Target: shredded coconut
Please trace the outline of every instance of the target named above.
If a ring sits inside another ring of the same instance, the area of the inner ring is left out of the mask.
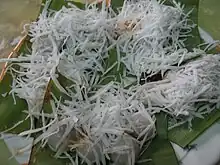
[[[203,118],[203,114],[204,115],[219,107],[220,91],[219,85],[220,85],[219,77],[220,69],[220,60],[219,55],[208,55],[202,58],[191,62],[179,68],[181,69],[168,72],[166,76],[164,81],[159,82],[152,84],[146,84],[140,87],[142,90],[142,94],[140,95],[147,105],[151,105],[151,107],[155,107],[158,111],[164,111],[168,113],[173,116],[179,117],[186,116],[192,119],[192,117],[198,117]]]
[[[7,59],[1,59],[0,62],[13,62],[7,69],[13,77],[10,93],[16,102],[15,95],[26,100],[28,105],[27,118],[31,118],[31,128],[21,133],[20,136],[29,136],[34,133],[39,133],[38,137],[34,140],[34,144],[41,142],[42,148],[47,144],[56,152],[55,157],[60,158],[63,152],[73,164],[84,163],[90,164],[94,163],[106,165],[106,160],[110,160],[115,164],[134,165],[137,158],[144,145],[155,136],[155,118],[154,114],[163,111],[176,118],[186,116],[190,120],[194,117],[201,117],[205,114],[211,112],[215,107],[219,107],[220,85],[220,60],[218,55],[203,57],[207,54],[198,48],[190,52],[185,48],[184,42],[194,27],[189,21],[188,14],[183,13],[183,6],[176,3],[172,6],[167,6],[155,0],[140,0],[136,2],[125,1],[118,14],[109,6],[104,1],[101,8],[97,8],[96,3],[87,4],[83,10],[71,5],[58,11],[48,10],[50,0],[46,3],[43,11],[36,22],[30,23],[28,33],[32,45],[30,53],[25,53],[17,58]],[[49,91],[51,97],[49,103],[51,107],[51,113],[45,111],[43,105],[48,86],[51,81],[56,85],[58,91],[67,95],[69,99],[56,96],[53,91]],[[161,71],[163,80],[142,85],[137,83],[142,73],[153,75]],[[103,81],[107,79],[116,80],[115,76],[107,74],[113,70],[120,71],[124,65],[123,72],[120,78],[121,82],[111,82],[104,85]],[[184,65],[185,61],[201,55],[203,58]],[[41,127],[34,128],[34,117],[41,121]],[[67,86],[60,82],[59,76],[70,82]],[[113,49],[117,56],[116,60],[108,53]],[[75,160],[68,151],[77,153]],[[110,66],[106,63],[111,60]],[[78,161],[79,156],[83,162]]]
[[[145,109],[144,105],[139,101],[134,99],[128,102],[128,101],[132,95],[129,90],[124,90],[110,83],[99,90],[92,98],[88,97],[88,100],[78,100],[74,95],[71,101],[66,100],[63,104],[61,103],[57,113],[59,114],[59,120],[60,120],[72,123],[74,125],[68,124],[66,130],[76,130],[80,136],[75,136],[76,141],[73,141],[70,145],[72,151],[74,148],[81,158],[86,162],[95,163],[105,161],[106,154],[111,156],[113,161],[123,161],[121,159],[122,159],[132,165],[137,158],[139,152],[144,143],[154,137],[155,129],[154,125],[155,121],[155,117],[148,113]],[[72,118],[76,118],[79,120],[73,122]],[[60,136],[62,135],[61,140],[66,133],[61,133]],[[134,154],[131,157],[129,153]],[[117,156],[120,160],[116,159]]]
[[[174,7],[167,6],[154,0],[141,0],[133,4],[127,1],[126,0],[120,12],[116,17],[116,21],[115,26],[116,30],[117,30],[115,34],[117,38],[116,43],[121,51],[126,54],[120,59],[124,63],[130,74],[140,77],[142,73],[153,74],[157,73],[160,71],[164,72],[169,69],[172,65],[181,63],[181,61],[194,57],[197,53],[186,53],[187,50],[185,48],[184,41],[190,34],[194,25],[189,24],[188,14],[184,14],[183,7],[176,3]]]

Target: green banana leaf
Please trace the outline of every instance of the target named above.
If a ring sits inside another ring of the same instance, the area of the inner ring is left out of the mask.
[[[112,81],[120,82],[121,80],[122,75],[123,75],[124,66],[121,62],[119,67],[118,69],[117,57],[117,53],[116,48],[114,48],[109,51],[109,58],[107,59],[105,59],[106,68],[105,69],[111,68],[111,70],[107,71],[105,75],[101,75],[101,81],[100,83],[104,85],[107,84]],[[115,67],[112,67],[113,66]]]
[[[192,33],[193,36],[188,38],[186,42],[186,45],[189,50],[193,50],[191,49],[194,48],[198,46],[201,42],[200,33],[199,35],[198,26],[198,20],[199,4],[200,0],[180,0],[180,2],[182,2],[185,6],[185,11],[186,13],[192,10],[192,13],[190,14],[190,18],[196,26],[193,30]]]
[[[183,4],[184,6],[184,11],[186,14],[190,12],[189,17],[192,21],[191,25],[192,24],[193,24],[197,25],[195,27],[190,34],[193,36],[189,36],[185,42],[186,48],[191,51],[194,48],[198,46],[201,42],[200,33],[199,35],[198,26],[198,18],[199,6],[200,0],[177,0],[176,2],[180,3],[182,7]],[[174,5],[172,0],[166,0],[165,3],[172,6],[173,5]]]
[[[2,81],[0,83],[0,103],[3,101],[4,97],[5,94],[6,96],[11,89],[10,84],[12,84],[12,79],[11,75],[7,73],[4,77]]]
[[[142,165],[166,165],[178,165],[179,163],[177,159],[176,155],[172,146],[168,138],[168,117],[165,113],[161,112],[162,113],[156,114],[156,126],[157,134],[155,138],[152,141],[149,147],[143,154],[140,158],[140,160],[148,160],[148,162],[146,163],[139,163]]]
[[[199,10],[199,26],[200,26],[204,29],[209,33],[210,33],[213,38],[213,39],[218,40],[220,39],[220,24],[219,17],[218,17],[220,14],[219,5],[220,7],[220,1],[218,0],[201,0]]]
[[[0,107],[0,131],[4,131],[11,128],[18,123],[22,121],[23,121],[20,125],[9,131],[12,133],[19,133],[26,130],[30,128],[30,122],[27,118],[27,120],[24,119],[28,116],[22,111],[27,110],[27,105],[26,101],[17,97],[15,98],[16,100],[16,105],[12,97],[8,95],[3,99],[1,100]]]
[[[157,120],[156,124],[157,136],[162,139],[168,139],[168,115],[163,112],[159,112],[161,113],[156,114],[156,122]]]
[[[113,9],[115,9],[122,6],[124,2],[124,0],[112,0],[111,3],[111,7],[112,5]]]
[[[54,153],[54,152],[51,151],[48,147],[42,148],[38,147],[40,146],[35,146],[32,151],[32,155],[30,161],[30,165],[64,165],[69,163],[69,160],[67,159],[56,159],[53,157]]]
[[[60,10],[63,6],[68,6],[68,3],[72,3],[76,5],[76,6],[80,8],[84,8],[84,4],[80,3],[77,1],[76,2],[73,0],[52,0],[50,4],[49,5],[49,9],[55,10],[56,11]],[[42,4],[41,6],[40,13],[41,13],[44,7],[44,6],[48,0],[42,0]]]
[[[197,118],[192,121],[192,127],[190,131],[189,130],[188,123],[185,124],[175,128],[170,131],[169,132],[169,139],[173,142],[184,148],[190,144],[192,142],[206,130],[211,127],[214,123],[219,121],[220,117],[220,111],[218,110],[216,110],[214,111],[208,115],[206,115],[204,119]]]
[[[11,157],[11,153],[8,148],[5,142],[3,142],[5,141],[1,139],[0,142],[0,149],[4,152],[1,152],[0,156],[1,164],[8,165],[19,165],[15,158],[13,158]]]
[[[159,138],[160,137],[155,137],[151,143],[149,147],[146,151],[146,153],[144,153],[140,159],[141,160],[147,160],[149,161],[143,163],[139,163],[137,164],[146,165],[178,165],[179,163],[177,159],[174,151],[171,144],[168,140]]]
[[[2,81],[0,81],[0,127],[0,131],[4,131],[8,129],[13,133],[19,133],[25,130],[30,128],[30,123],[29,119],[26,119],[27,115],[28,114],[23,113],[23,111],[28,109],[28,107],[26,101],[20,98],[15,96],[16,103],[15,105],[14,100],[11,94],[10,95],[12,80],[12,76],[8,73],[6,73]],[[27,37],[20,49],[18,53],[24,53],[24,52],[28,53],[29,49],[26,48],[29,47],[30,43]],[[10,129],[11,128],[19,122],[20,122],[23,121],[21,124],[13,129]],[[14,67],[17,67],[15,68],[19,67],[15,65]]]
[[[11,75],[9,74],[11,73],[6,73],[3,78],[0,82],[0,103],[4,97],[4,94],[8,93],[8,91],[9,93],[11,89],[11,85],[13,80]],[[29,37],[26,37],[26,38],[19,50],[18,54],[25,53],[30,53],[29,50],[30,46]],[[18,66],[13,66],[16,67]]]

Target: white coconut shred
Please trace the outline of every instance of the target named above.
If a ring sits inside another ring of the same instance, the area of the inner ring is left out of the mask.
[[[80,9],[73,5],[63,7],[58,11],[48,11],[48,3],[36,22],[29,25],[29,34],[32,45],[30,54],[25,54],[17,59],[2,59],[1,62],[6,61],[16,62],[20,69],[13,68],[14,62],[8,69],[13,77],[12,89],[10,93],[26,100],[28,104],[28,114],[30,118],[36,117],[42,122],[42,128],[33,128],[33,119],[31,129],[21,133],[20,136],[30,135],[34,133],[41,133],[35,140],[35,144],[41,142],[43,148],[47,144],[55,151],[57,159],[64,152],[74,165],[75,159],[68,153],[76,153],[76,159],[81,158],[81,163],[93,164],[105,164],[109,161],[116,165],[134,165],[145,143],[149,142],[155,135],[155,118],[154,114],[163,111],[175,118],[185,116],[190,118],[201,117],[205,114],[211,112],[214,108],[219,107],[219,98],[220,94],[219,83],[220,60],[218,55],[204,57],[184,65],[183,62],[194,57],[207,55],[203,50],[195,49],[191,52],[185,48],[184,41],[190,34],[195,25],[189,24],[188,14],[183,13],[183,6],[174,2],[174,7],[168,6],[155,0],[141,0],[136,2],[125,1],[118,14],[111,9],[106,7],[104,1],[100,10],[95,4],[87,5],[84,9]],[[100,84],[100,77],[107,77],[109,72],[116,66],[118,72],[122,62],[125,66],[123,75],[133,75],[138,83],[142,72],[151,75],[161,72],[164,76],[162,80],[141,85],[139,84],[125,88],[121,83],[111,82],[104,85]],[[42,107],[48,85],[51,80],[61,92],[66,94],[70,99],[58,98],[51,92],[51,113],[46,112]],[[108,52],[116,48],[117,59],[113,65],[106,69],[106,60],[112,60]],[[57,78],[61,75],[73,84],[62,86]]]
[[[66,100],[62,105],[61,103],[58,110],[59,120],[67,121],[70,124],[64,123],[66,128],[64,132],[75,131],[78,133],[78,138],[75,133],[75,141],[70,141],[68,146],[87,162],[89,164],[102,162],[104,165],[108,157],[116,163],[119,161],[124,164],[134,164],[138,156],[138,154],[142,148],[144,143],[153,138],[155,131],[154,123],[156,118],[147,112],[142,102],[131,98],[132,94],[129,90],[125,90],[111,83],[96,92],[94,96],[88,98],[88,100],[78,100],[74,95],[71,101]],[[60,138],[66,139],[65,132]],[[74,122],[73,118],[78,119]],[[56,146],[60,146],[57,143]],[[50,141],[48,141],[49,145]]]
[[[220,90],[219,86],[220,84],[219,78],[220,68],[220,59],[219,55],[208,55],[204,57],[191,62],[181,67],[177,70],[171,71],[168,72],[163,81],[159,81],[155,83],[150,84],[146,84],[140,87],[139,91],[141,91],[140,97],[146,104],[151,106],[151,109],[157,109],[157,112],[164,111],[172,116],[177,116],[175,117],[183,116],[187,116],[190,122],[193,117],[203,118],[204,115],[210,113],[215,109],[219,108]]]
[[[190,34],[195,25],[188,23],[190,22],[188,17],[190,13],[185,14],[181,5],[176,3],[174,7],[168,6],[156,1],[148,0],[141,0],[136,3],[130,3],[126,1],[123,6],[119,13],[116,17],[116,21],[115,26],[118,39],[115,41],[121,51],[126,54],[120,59],[124,63],[130,74],[140,77],[142,73],[147,72],[147,74],[154,74],[162,71],[163,73],[173,65],[176,64],[181,64],[183,60],[189,59],[201,53],[199,50],[194,50],[194,52],[190,53],[185,49],[184,41]]]

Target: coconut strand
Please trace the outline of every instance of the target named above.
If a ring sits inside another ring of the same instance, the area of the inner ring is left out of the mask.
[[[168,72],[163,82],[158,81],[157,83],[147,84],[140,87],[139,91],[143,90],[139,96],[145,101],[146,105],[151,105],[151,109],[158,109],[154,112],[164,111],[172,116],[176,118],[188,118],[190,122],[194,117],[204,118],[204,114],[208,114],[215,109],[219,108],[220,90],[219,86],[220,60],[219,55],[208,55],[204,57],[199,59],[198,59],[180,67],[180,69],[173,71]]]
[[[26,53],[15,59],[2,59],[0,62],[12,62],[8,69],[13,78],[11,94],[16,105],[16,96],[26,100],[28,105],[27,118],[31,118],[31,128],[21,133],[20,136],[29,136],[36,133],[40,135],[34,140],[34,144],[40,143],[42,148],[48,145],[55,153],[55,158],[60,158],[63,153],[74,164],[81,158],[79,163],[94,164],[107,164],[106,159],[117,165],[134,165],[143,148],[155,135],[155,114],[163,110],[172,117],[171,127],[178,125],[177,120],[182,119],[182,123],[190,121],[195,117],[203,118],[204,115],[209,113],[219,106],[219,81],[220,61],[218,55],[207,55],[203,50],[195,49],[188,51],[185,47],[184,41],[188,38],[195,25],[189,23],[189,13],[183,13],[183,6],[174,2],[172,7],[155,0],[140,0],[136,2],[125,1],[121,9],[116,13],[109,5],[107,8],[104,0],[101,9],[94,4],[87,4],[83,10],[71,5],[62,8],[58,11],[47,10],[49,3],[45,4],[45,8],[37,21],[30,24],[28,32],[32,45],[30,53]],[[49,91],[51,109],[50,113],[44,109],[43,105],[49,81],[54,83],[61,94],[67,95],[69,99],[55,95],[55,91]],[[144,72],[147,77],[161,72],[163,80],[148,83],[141,85],[137,82]],[[115,80],[114,75],[108,75],[113,70],[120,71],[123,66],[122,81],[117,83],[113,81],[104,85],[104,80],[108,79]],[[43,124],[35,129],[33,121],[34,116]],[[109,55],[112,49],[118,56],[113,58]],[[185,61],[198,56],[202,57],[191,62]],[[67,85],[59,79],[62,75]],[[107,66],[110,59],[111,65]],[[76,159],[70,155],[76,155]]]
[[[184,15],[183,8],[180,4],[174,3],[173,7],[165,5],[154,0],[141,0],[134,3],[126,1],[123,6],[119,13],[116,17],[116,21],[115,26],[116,30],[115,34],[117,37],[117,41],[115,41],[121,51],[125,53],[125,56],[121,58],[121,62],[123,62],[128,70],[130,74],[134,75],[140,78],[141,74],[146,72],[148,74],[154,75],[155,73],[162,72],[164,73],[167,70],[172,66],[176,64],[181,64],[184,60],[194,58],[198,52],[198,51],[190,53],[184,53],[188,50],[185,49],[184,40],[188,37],[195,25],[191,25],[188,17],[190,13]]]
[[[111,83],[102,88],[93,96],[87,100],[77,100],[74,95],[71,101],[66,100],[63,104],[61,103],[58,110],[59,120],[71,122],[65,126],[67,131],[68,130],[76,131],[78,135],[69,139],[71,150],[77,152],[79,156],[86,162],[92,163],[94,162],[98,163],[104,161],[108,154],[113,161],[122,161],[121,159],[129,164],[133,165],[143,145],[146,142],[153,138],[155,134],[155,117],[148,113],[142,103],[137,100],[132,99],[132,101],[128,102],[129,99],[132,94],[130,89],[126,91],[117,86],[116,86]],[[76,117],[77,121],[68,120]],[[66,137],[59,137],[64,141],[66,140]],[[59,135],[65,136],[65,132]],[[51,136],[52,140],[55,137]],[[132,158],[130,155],[132,153]]]

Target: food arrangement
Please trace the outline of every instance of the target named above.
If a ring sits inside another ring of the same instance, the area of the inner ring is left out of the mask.
[[[50,9],[51,1],[46,1],[42,11],[37,20],[26,26],[30,44],[27,51],[23,51],[17,58],[1,59],[0,62],[8,62],[6,71],[12,77],[11,90],[7,93],[1,93],[3,97],[11,96],[15,106],[18,99],[25,100],[27,107],[23,112],[27,115],[25,119],[15,124],[10,130],[20,126],[26,120],[30,121],[29,128],[19,132],[19,136],[35,136],[34,144],[42,147],[49,146],[55,153],[55,158],[60,160],[63,156],[69,159],[72,164],[99,164],[132,165],[140,161],[143,154],[148,148],[152,141],[159,133],[157,124],[158,120],[157,115],[162,113],[169,117],[168,126],[170,130],[186,123],[191,129],[194,118],[202,118],[219,108],[220,92],[220,55],[208,53],[209,47],[204,48],[199,45],[189,48],[187,43],[188,39],[193,37],[193,31],[198,27],[190,17],[194,9],[187,12],[184,9],[184,4],[175,1],[165,2],[153,0],[140,0],[136,1],[124,1],[123,6],[114,9],[108,2],[93,2],[85,5],[82,9],[71,3],[57,11]]]

